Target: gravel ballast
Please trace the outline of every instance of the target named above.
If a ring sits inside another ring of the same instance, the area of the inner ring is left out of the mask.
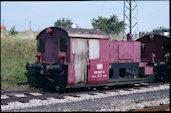
[[[56,111],[126,111],[134,109],[138,109],[149,106],[153,106],[161,104],[166,104],[170,103],[170,88],[169,84],[164,84],[166,85],[154,86],[154,87],[135,89],[130,91],[120,90],[117,92],[107,92],[107,94],[99,93],[95,95],[81,94],[80,97],[72,97],[68,96],[63,99],[60,99],[50,98],[46,100],[32,100],[28,103],[12,102],[7,105],[1,105],[1,110],[4,111],[15,111],[13,112],[22,111],[30,112],[37,111],[45,111],[49,112]]]

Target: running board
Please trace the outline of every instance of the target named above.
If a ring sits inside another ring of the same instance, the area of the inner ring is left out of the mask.
[[[130,84],[133,85],[131,84],[142,83],[146,83],[147,82],[147,78],[137,78],[135,79],[123,79],[109,80],[109,82],[101,84],[89,84],[81,83],[73,85],[71,88],[78,88],[85,87],[100,86],[107,86],[122,85]]]

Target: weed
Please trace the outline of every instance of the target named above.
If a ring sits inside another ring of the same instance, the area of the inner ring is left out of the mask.
[[[144,101],[140,99],[136,99],[138,100],[134,100],[134,103],[142,103]]]

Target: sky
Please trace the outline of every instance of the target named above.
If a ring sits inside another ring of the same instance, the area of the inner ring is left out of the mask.
[[[40,31],[47,27],[54,26],[54,22],[62,18],[62,17],[71,19],[72,22],[76,24],[81,28],[92,29],[93,27],[91,24],[91,20],[94,18],[98,19],[98,16],[100,16],[108,18],[113,15],[113,14],[117,16],[120,21],[123,21],[123,10],[124,2],[122,1],[54,1],[48,2],[42,1],[33,2],[35,1],[22,1],[14,1],[16,2],[8,1],[10,2],[5,1],[1,3],[1,24],[2,26],[4,22],[4,24],[7,28],[7,30],[9,30],[15,25],[16,30],[21,31],[28,30],[29,28],[30,22],[31,20],[31,29],[34,31]],[[170,11],[169,0],[167,1],[139,1],[137,2],[138,8],[138,30],[141,32],[149,32],[153,30],[154,29],[162,27],[163,28],[169,28],[170,22],[170,18],[169,9]]]

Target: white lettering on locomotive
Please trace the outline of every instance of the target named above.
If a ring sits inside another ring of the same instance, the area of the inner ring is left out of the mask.
[[[103,69],[103,64],[97,64],[97,69]]]
[[[104,75],[105,71],[94,71],[94,74],[99,74],[103,73]]]

